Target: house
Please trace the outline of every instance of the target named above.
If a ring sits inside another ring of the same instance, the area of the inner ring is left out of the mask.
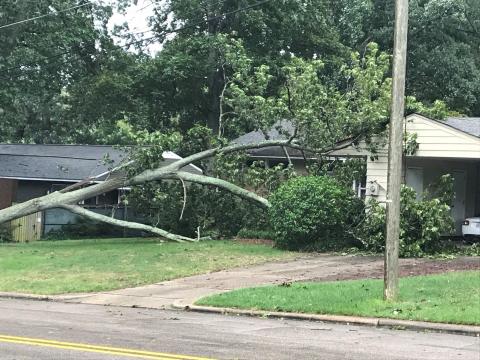
[[[103,182],[109,175],[109,171],[128,159],[130,149],[123,149],[112,146],[88,145],[52,145],[18,144],[0,144],[0,209],[56,191],[83,180],[90,179],[94,182]],[[50,209],[41,213],[30,215],[21,219],[13,220],[14,238],[19,241],[36,240],[53,230],[57,230],[76,221],[77,216],[63,209]],[[119,189],[86,200],[81,204],[93,211],[104,214],[113,215],[117,218],[126,220],[131,219],[131,215],[121,201],[121,196],[129,189]],[[166,165],[182,158],[172,152],[167,151],[162,154]],[[202,172],[199,168],[190,164],[185,170],[191,172],[198,173]]]
[[[413,114],[405,118],[405,130],[407,134],[416,134],[417,149],[412,153],[405,156],[403,170],[405,184],[416,190],[417,194],[421,194],[428,186],[436,181],[441,175],[450,174],[454,177],[454,186],[455,198],[452,209],[452,213],[455,223],[457,235],[461,235],[461,225],[465,218],[480,214],[480,118],[448,118],[443,121],[434,120],[417,114]],[[367,197],[373,197],[382,202],[386,200],[388,165],[388,151],[386,147],[379,151],[378,158],[374,159],[367,157]],[[346,151],[342,154],[353,154],[354,150]]]
[[[455,221],[457,235],[461,235],[461,223],[465,218],[480,215],[480,118],[448,118],[442,121],[432,119],[416,114],[411,114],[405,118],[405,130],[407,134],[414,135],[416,149],[404,157],[403,173],[404,183],[416,190],[419,195],[432,183],[436,181],[442,174],[451,174],[454,178],[455,200],[452,209],[452,215]],[[386,198],[388,167],[388,150],[386,146],[379,149],[378,154],[373,158],[364,144],[360,144],[330,153],[329,156],[343,158],[353,157],[364,158],[367,163],[365,194],[367,198],[373,198],[380,202],[385,202]],[[266,148],[249,152],[249,156],[252,160],[259,159],[265,160],[267,164],[288,163],[286,153],[280,148]],[[283,131],[272,129],[268,134],[270,139],[281,138],[287,136],[283,132],[293,131],[292,125],[281,122],[280,126]],[[258,131],[249,133],[235,140],[235,142],[258,141],[265,139],[264,134]],[[303,155],[297,150],[288,152],[296,169],[302,169],[304,165]]]

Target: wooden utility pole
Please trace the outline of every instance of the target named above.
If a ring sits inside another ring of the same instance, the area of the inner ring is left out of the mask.
[[[398,265],[400,222],[400,194],[402,174],[403,139],[403,129],[404,113],[407,47],[408,17],[408,0],[396,0],[395,7],[395,23],[394,40],[393,63],[393,79],[391,109],[391,115],[389,129],[388,177],[387,184],[386,225],[386,241],[385,256],[384,279],[384,298],[387,300],[394,300],[398,295],[398,281],[399,269]]]

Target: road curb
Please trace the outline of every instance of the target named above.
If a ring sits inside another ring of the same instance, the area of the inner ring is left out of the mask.
[[[0,292],[0,300],[1,298],[8,299],[29,300],[44,301],[51,301],[58,300],[51,296],[45,295],[25,294],[22,293]]]
[[[311,321],[315,321],[351,325],[356,325],[376,327],[384,327],[401,330],[412,330],[453,334],[480,337],[480,326],[461,325],[404,320],[391,319],[387,318],[376,318],[336,315],[310,314],[248,310],[229,308],[220,308],[204,306],[200,306],[191,304],[186,305],[180,302],[171,304],[173,308],[179,310],[207,313],[238,315],[257,317]]]
[[[352,316],[337,315],[293,313],[256,310],[249,310],[230,308],[220,308],[190,304],[186,304],[180,301],[171,304],[171,309],[197,312],[230,315],[238,315],[256,317],[297,320],[306,321],[315,321],[351,325],[355,325],[377,327],[385,327],[393,329],[423,331],[453,334],[480,337],[480,326],[463,325],[394,319],[386,318],[375,318]],[[41,295],[5,292],[0,292],[0,298],[24,300],[49,301],[66,302],[67,298],[63,298],[60,296]]]

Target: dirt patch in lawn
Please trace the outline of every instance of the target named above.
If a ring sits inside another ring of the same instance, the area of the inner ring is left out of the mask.
[[[411,276],[435,274],[458,271],[480,270],[480,257],[460,257],[458,258],[449,260],[441,259],[400,259],[400,276],[403,277]],[[368,267],[352,267],[350,271],[345,271],[341,273],[331,274],[325,276],[308,279],[308,281],[325,281],[348,280],[371,278],[383,278],[383,264],[376,265],[372,264]]]
[[[261,245],[274,246],[274,242],[273,240],[265,239],[244,238],[243,238],[239,238],[235,239],[235,241],[240,243],[247,244],[254,244]]]

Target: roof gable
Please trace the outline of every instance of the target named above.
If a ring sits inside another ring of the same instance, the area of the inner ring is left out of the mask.
[[[418,148],[414,156],[427,157],[458,158],[480,158],[480,138],[465,132],[441,121],[433,120],[417,114],[412,114],[406,118],[406,131],[417,135],[417,140]]]

